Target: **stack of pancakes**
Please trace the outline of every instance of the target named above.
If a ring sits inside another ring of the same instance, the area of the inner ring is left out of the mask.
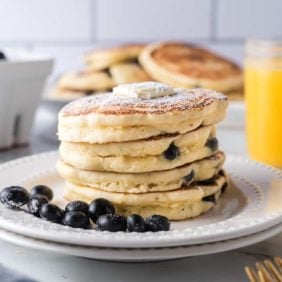
[[[191,44],[180,42],[164,42],[145,45],[143,44],[129,44],[116,47],[90,51],[84,55],[85,68],[81,71],[63,75],[56,85],[55,90],[51,93],[52,97],[70,99],[110,91],[115,85],[152,80],[169,84],[174,87],[185,88],[207,88],[223,92],[230,98],[234,100],[242,99],[242,72],[239,66],[229,60],[210,51]]]
[[[126,215],[137,213],[145,217],[155,214],[160,214],[166,216],[171,220],[180,220],[200,215],[213,207],[227,186],[226,176],[222,169],[225,158],[224,153],[218,150],[215,125],[224,118],[228,102],[225,96],[215,91],[202,89],[174,89],[162,84],[150,82],[130,85],[128,89],[143,89],[147,96],[143,97],[120,96],[113,93],[102,94],[83,98],[73,102],[64,107],[59,114],[58,136],[61,142],[60,149],[60,159],[57,164],[57,169],[60,175],[66,180],[65,197],[69,200],[81,200],[90,202],[97,198],[106,198],[113,203],[120,214]],[[160,93],[168,88],[170,92],[169,95],[150,97],[150,91]]]

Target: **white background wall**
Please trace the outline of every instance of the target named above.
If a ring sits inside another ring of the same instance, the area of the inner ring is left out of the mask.
[[[23,49],[29,52],[37,52],[51,54],[57,58],[56,73],[79,67],[81,53],[97,45],[106,45],[118,42],[151,41],[169,39],[178,39],[196,42],[209,47],[241,63],[243,56],[243,45],[245,37],[277,37],[282,36],[282,0],[276,0],[0,0],[0,49],[10,48],[14,50]]]

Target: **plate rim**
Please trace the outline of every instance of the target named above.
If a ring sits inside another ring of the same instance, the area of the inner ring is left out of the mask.
[[[12,244],[35,250],[46,251],[64,255],[68,255],[100,260],[109,261],[137,262],[156,261],[171,259],[180,259],[194,256],[209,255],[233,250],[255,244],[279,234],[282,230],[282,223],[281,223],[268,229],[252,234],[232,239],[224,240],[216,242],[185,246],[153,248],[146,249],[140,248],[133,249],[131,248],[107,248],[91,246],[91,247],[68,244],[61,243],[38,239],[20,234],[0,228],[0,239]],[[127,258],[120,258],[121,255],[126,256],[127,254]],[[166,251],[170,254],[165,255]],[[104,253],[104,257],[100,255]]]

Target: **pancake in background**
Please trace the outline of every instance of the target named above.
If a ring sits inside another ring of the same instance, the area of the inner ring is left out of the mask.
[[[87,93],[87,92],[100,91],[104,91],[110,89],[114,86],[114,82],[110,76],[107,72],[91,72],[81,71],[79,72],[66,74],[61,77],[58,82],[58,88],[61,89],[67,89],[73,91],[77,91]]]
[[[200,87],[212,89],[219,91],[226,92],[242,88],[242,71],[236,64],[210,51],[191,44],[176,42],[162,42],[164,43],[149,44],[140,54],[139,59],[140,63],[147,73],[155,80],[169,84],[175,87],[186,88],[198,88]]]
[[[143,69],[136,63],[119,63],[113,65],[109,67],[109,71],[113,80],[116,85],[129,83],[138,82],[150,81],[151,79]]]
[[[102,70],[108,68],[113,65],[121,62],[125,62],[136,61],[140,53],[145,46],[144,44],[127,44],[116,47],[101,49],[90,51],[84,54],[84,61],[90,70]]]

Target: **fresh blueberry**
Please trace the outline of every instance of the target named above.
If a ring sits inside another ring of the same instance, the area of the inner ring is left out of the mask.
[[[200,185],[214,185],[216,183],[214,178],[212,176],[212,178],[204,180],[198,181],[197,184]]]
[[[130,232],[144,232],[146,231],[146,227],[144,219],[139,215],[137,214],[133,214],[127,217],[127,230]]]
[[[53,193],[51,189],[47,186],[43,185],[37,185],[32,188],[31,193],[30,191],[31,196],[37,195],[41,195],[47,197],[47,198],[50,202],[53,198]]]
[[[186,187],[187,186],[194,180],[195,174],[193,170],[191,170],[191,172],[187,175],[184,177],[185,183]]]
[[[0,199],[1,203],[10,208],[18,208],[21,206],[25,205],[28,201],[29,197],[29,193],[28,192],[25,188],[18,186],[11,186],[3,189],[0,194]]]
[[[126,218],[123,216],[111,214],[107,214],[100,216],[97,221],[97,229],[103,231],[117,232],[120,231],[126,231],[127,223]]]
[[[222,187],[221,190],[222,195],[224,192],[225,194],[225,190],[226,191],[228,187],[228,183],[226,182],[225,182]]]
[[[82,212],[86,215],[88,215],[89,206],[86,202],[80,201],[74,201],[69,203],[68,203],[65,208],[65,212],[72,212],[70,211],[78,212]]]
[[[27,204],[29,212],[34,215],[38,217],[40,216],[40,210],[43,205],[48,203],[48,199],[44,196],[39,195],[35,195],[35,196],[30,197],[28,202]]]
[[[74,228],[80,228],[85,229],[89,228],[90,224],[90,222],[89,218],[85,213],[77,211],[68,211],[70,212],[66,212],[62,220],[63,224]]]
[[[179,148],[178,147],[173,144],[175,143],[171,143],[167,150],[163,152],[164,157],[168,160],[173,160],[177,158],[180,154]]]
[[[211,194],[213,195],[206,196],[202,198],[202,201],[208,202],[212,202],[215,203],[216,201],[215,194]]]
[[[215,138],[208,139],[206,143],[205,142],[205,146],[209,147],[212,151],[217,151],[218,149],[218,142],[217,138],[213,137]]]
[[[149,231],[155,232],[162,231],[168,231],[170,228],[170,222],[167,217],[159,215],[153,215],[145,219],[146,226],[146,229]]]
[[[6,60],[7,59],[5,55],[1,50],[0,52],[0,60]]]
[[[46,220],[56,223],[61,223],[64,213],[59,207],[53,204],[50,204],[49,203],[42,205],[42,206],[40,210],[40,217]]]
[[[102,198],[97,198],[99,199],[96,199],[90,203],[88,213],[91,220],[95,223],[100,216],[107,214],[115,214],[115,209],[112,203],[106,199]]]

